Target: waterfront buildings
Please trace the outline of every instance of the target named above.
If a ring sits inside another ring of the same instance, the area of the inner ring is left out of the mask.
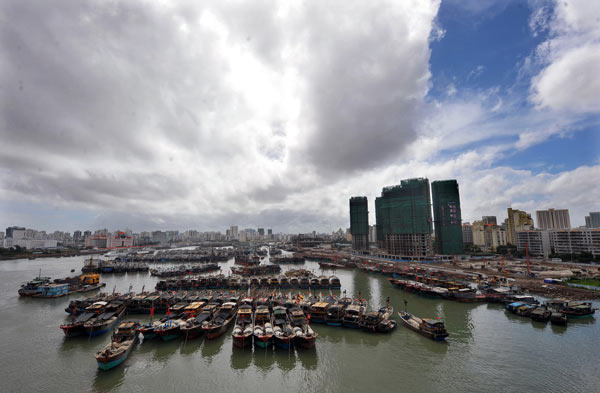
[[[536,211],[537,229],[570,229],[571,227],[569,213],[568,209],[551,209],[546,210],[542,210]]]
[[[529,245],[529,254],[536,255],[547,257],[552,252],[559,254],[573,254],[590,253],[595,257],[600,257],[600,229],[582,228],[578,229],[552,230],[538,230],[522,231],[517,233],[517,248],[524,252],[528,243]]]
[[[34,236],[37,231],[29,230],[23,227],[18,227],[14,226],[6,228],[6,234],[4,238],[0,243],[1,246],[8,248],[18,246],[27,249],[38,249],[57,248],[57,239],[50,239],[45,236]]]
[[[534,224],[530,214],[520,210],[509,208],[507,210],[508,216],[505,222],[506,231],[507,237],[507,242],[511,244],[516,245],[517,242],[516,233],[520,231],[525,231],[534,229]]]
[[[355,197],[351,197],[349,201],[350,213],[350,231],[353,250],[364,250],[368,249],[369,240],[368,238],[369,234],[368,213],[368,204],[367,197],[363,196],[359,196]]]
[[[525,252],[528,244],[529,249],[529,254],[533,256],[540,256],[547,257],[553,251],[550,242],[550,231],[546,230],[530,230],[528,231],[521,231],[516,233],[517,241],[516,245],[518,250]]]
[[[402,180],[400,185],[383,188],[381,196],[376,198],[375,204],[376,210],[376,227],[378,244],[390,254],[394,255],[417,256],[432,255],[432,225],[431,204],[429,180],[425,178]]]
[[[457,181],[453,179],[454,180],[433,181],[431,185],[433,205],[433,211],[436,249],[436,253],[446,255],[453,255],[462,254],[464,249],[462,236],[460,199],[459,194],[459,187]]]
[[[590,212],[588,216],[585,216],[585,223],[586,228],[600,228],[600,212]]]

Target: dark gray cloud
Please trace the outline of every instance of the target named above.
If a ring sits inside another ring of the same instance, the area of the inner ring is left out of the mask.
[[[115,2],[63,0],[51,2],[25,1],[1,2],[0,9],[0,198],[6,205],[17,200],[63,209],[83,209],[131,227],[170,223],[171,227],[196,224],[204,229],[245,222],[292,228],[337,226],[347,218],[325,208],[331,202],[313,192],[335,177],[379,166],[397,157],[415,137],[415,117],[426,90],[428,75],[428,35],[438,7],[437,1],[400,4],[392,1],[307,3],[289,4],[275,1],[237,2],[208,1],[165,4],[136,1]]]

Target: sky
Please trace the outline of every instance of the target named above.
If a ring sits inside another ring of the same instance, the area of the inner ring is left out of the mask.
[[[600,6],[589,0],[535,1],[485,0],[321,1],[99,1],[59,0],[52,2],[23,0],[0,3],[0,228],[16,225],[42,230],[110,229],[223,231],[231,225],[272,228],[276,233],[327,232],[349,226],[348,198],[366,194],[374,224],[374,200],[384,188],[408,178],[426,177],[430,180],[458,179],[463,221],[473,221],[486,214],[505,219],[507,206],[531,212],[548,208],[569,208],[572,226],[584,225],[584,216],[600,207]]]

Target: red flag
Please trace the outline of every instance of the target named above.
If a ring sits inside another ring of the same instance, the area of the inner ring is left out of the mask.
[[[166,312],[166,315],[170,315],[171,313],[169,305]]]
[[[150,316],[153,316],[155,312],[155,309],[153,305],[150,310]]]

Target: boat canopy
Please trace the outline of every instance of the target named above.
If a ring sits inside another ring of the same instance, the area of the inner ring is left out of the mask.
[[[106,312],[102,314],[99,316],[98,317],[99,320],[106,320],[110,318],[116,314],[114,311],[109,311],[111,312]]]
[[[93,313],[82,313],[84,314],[79,315],[75,321],[77,323],[82,323],[86,322],[94,316],[97,314]]]

